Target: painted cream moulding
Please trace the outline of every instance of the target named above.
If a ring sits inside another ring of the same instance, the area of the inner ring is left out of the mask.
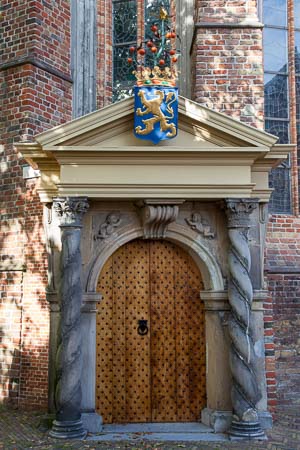
[[[170,141],[159,146],[148,145],[135,138],[131,132],[133,125],[133,98],[127,99],[38,135],[35,143],[17,143],[16,147],[32,167],[41,171],[41,178],[38,190],[42,202],[51,202],[54,196],[86,196],[99,199],[122,199],[161,198],[214,199],[230,197],[259,197],[260,201],[268,202],[271,192],[268,185],[268,172],[287,157],[293,146],[289,145],[275,145],[277,138],[263,131],[256,129],[181,97],[179,101],[179,129],[184,130],[179,141]]]

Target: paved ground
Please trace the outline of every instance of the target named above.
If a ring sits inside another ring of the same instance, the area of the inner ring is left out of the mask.
[[[119,441],[111,442],[98,442],[89,440],[72,442],[73,441],[60,441],[49,438],[46,430],[45,421],[40,413],[22,412],[4,409],[0,410],[0,450],[16,450],[39,449],[45,450],[52,449],[62,450],[66,449],[115,450],[174,450],[178,449],[195,450],[218,449],[227,450],[231,449],[248,450],[264,449],[281,450],[300,450],[300,405],[298,410],[295,408],[280,412],[280,413],[272,431],[270,432],[268,441],[255,443],[245,442],[241,443],[213,442],[186,442],[182,441],[170,442],[149,442],[143,438],[143,433],[136,433],[130,442]]]

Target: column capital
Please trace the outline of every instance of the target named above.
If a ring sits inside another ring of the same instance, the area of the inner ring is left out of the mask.
[[[60,220],[60,227],[82,227],[82,218],[84,214],[88,210],[89,206],[88,201],[86,197],[60,197],[53,199],[54,208]]]
[[[225,200],[225,208],[228,221],[228,228],[250,228],[250,216],[253,211],[258,207],[258,199],[248,199],[230,198]]]

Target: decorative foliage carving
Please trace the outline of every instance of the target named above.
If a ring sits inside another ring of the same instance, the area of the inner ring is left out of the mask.
[[[86,198],[78,197],[68,197],[64,198],[58,198],[54,199],[54,207],[60,219],[60,226],[67,226],[80,227],[82,226],[81,222],[83,214],[87,211],[89,207],[88,202]]]
[[[253,210],[257,208],[257,204],[258,200],[256,199],[228,199],[226,202],[227,208],[226,212],[228,220],[228,227],[231,228],[235,227],[240,228],[242,227],[249,228],[249,216]]]
[[[205,237],[210,238],[214,238],[215,234],[212,232],[210,227],[208,223],[203,219],[199,213],[192,213],[190,218],[185,219],[188,224],[191,228],[193,230],[201,234]]]
[[[101,224],[98,232],[94,237],[95,241],[97,239],[104,239],[108,237],[114,232],[115,228],[119,226],[121,222],[120,215],[120,214],[115,212],[107,215],[105,222]]]
[[[251,331],[251,309],[253,298],[253,292],[251,280],[249,274],[251,261],[248,240],[248,231],[250,224],[250,214],[257,206],[257,202],[252,200],[229,199],[227,203],[228,230],[230,243],[228,259],[229,269],[228,295],[231,308],[231,312],[228,324],[229,335],[231,339],[230,360],[233,381],[232,398],[234,417],[233,423],[230,433],[234,436],[253,438],[264,436],[259,425],[256,406],[261,397],[256,375],[256,368],[257,358],[255,354],[253,339]]]
[[[161,239],[165,237],[167,228],[169,224],[177,220],[179,209],[178,204],[175,202],[169,201],[171,202],[158,204],[158,202],[148,203],[143,207],[142,212],[142,221],[144,229],[144,238],[149,239]],[[182,203],[182,201],[178,202],[178,203]]]

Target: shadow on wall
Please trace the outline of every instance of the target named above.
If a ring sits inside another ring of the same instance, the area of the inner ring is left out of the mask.
[[[24,181],[22,175],[22,161],[9,145],[7,151],[7,163],[3,165],[1,173],[3,202],[0,238],[0,338],[0,403],[15,407],[47,409],[48,380],[49,307],[46,299],[45,290],[47,283],[47,255],[43,227],[43,209],[36,192],[36,179]]]

